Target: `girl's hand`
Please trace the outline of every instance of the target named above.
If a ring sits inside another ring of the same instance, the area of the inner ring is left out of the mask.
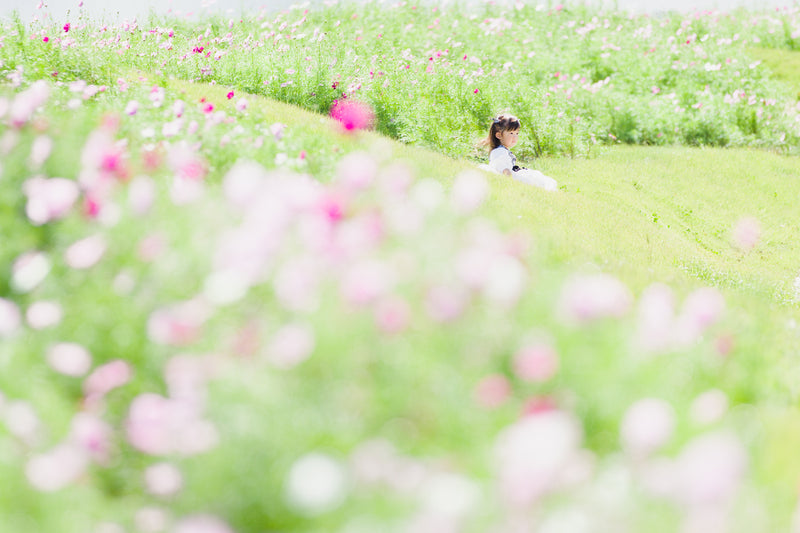
[[[504,175],[511,176],[511,170],[507,169],[504,169],[503,172]]]

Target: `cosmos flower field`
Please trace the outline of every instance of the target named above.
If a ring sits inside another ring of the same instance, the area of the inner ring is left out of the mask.
[[[790,386],[765,367],[758,345],[785,360],[797,355],[797,335],[764,340],[758,318],[731,303],[725,288],[703,280],[677,287],[655,278],[644,287],[598,268],[575,269],[544,256],[534,228],[500,225],[490,203],[499,186],[474,164],[486,155],[476,146],[495,113],[513,109],[524,125],[519,158],[589,159],[620,144],[763,149],[783,158],[797,158],[800,110],[797,92],[750,55],[753,47],[793,51],[800,47],[800,6],[762,12],[666,14],[651,18],[570,5],[482,4],[463,6],[403,3],[305,5],[278,12],[179,15],[115,22],[89,20],[79,8],[66,17],[42,6],[35,20],[5,19],[0,25],[0,531],[121,533],[391,532],[799,531],[796,448],[800,433]],[[758,251],[763,231],[758,219],[743,215],[730,230],[732,263]],[[784,317],[796,316],[800,279],[793,276],[767,297]],[[438,153],[458,158],[425,173],[413,158],[434,160]]]

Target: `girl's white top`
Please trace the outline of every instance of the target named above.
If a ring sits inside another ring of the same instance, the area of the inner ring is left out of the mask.
[[[503,173],[504,170],[512,171],[513,166],[516,164],[516,158],[507,148],[501,145],[491,151],[489,157],[489,166],[499,173]]]

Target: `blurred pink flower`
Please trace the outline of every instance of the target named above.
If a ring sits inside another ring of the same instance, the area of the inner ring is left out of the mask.
[[[240,98],[236,103],[235,107],[236,107],[237,111],[242,112],[246,110],[248,105],[248,101],[244,98]]]
[[[407,329],[411,318],[411,309],[408,303],[402,298],[390,296],[381,300],[377,305],[374,312],[375,322],[379,330],[384,333],[393,334],[399,333]]]
[[[117,359],[104,364],[94,369],[83,382],[83,391],[88,400],[95,401],[100,399],[113,389],[124,385],[129,382],[132,376],[132,370],[131,366],[128,362]]]
[[[677,487],[676,496],[682,503],[692,508],[698,508],[722,505],[732,500],[740,486],[747,469],[748,459],[746,450],[737,437],[730,433],[721,431],[706,434],[695,438],[685,446],[676,460]]]
[[[16,333],[20,328],[22,324],[22,319],[20,311],[16,304],[12,301],[0,297],[0,338],[7,338]]]
[[[692,421],[697,424],[705,425],[714,423],[722,419],[728,409],[728,397],[724,392],[718,389],[711,389],[697,396],[693,401],[689,410],[689,414]]]
[[[557,372],[559,364],[558,356],[555,350],[550,343],[541,341],[526,344],[514,354],[513,361],[513,367],[516,375],[522,380],[532,382],[544,382],[550,379]]]
[[[136,100],[130,100],[126,106],[125,111],[126,114],[132,116],[136,114],[138,112],[139,104]]]
[[[232,99],[234,96],[234,91],[231,91],[226,94],[228,100]]]
[[[158,309],[150,315],[147,325],[147,331],[149,339],[158,344],[178,346],[185,346],[194,342],[199,338],[203,325],[210,316],[212,311],[208,304],[198,299],[185,301],[168,307]]]
[[[28,89],[17,94],[12,103],[10,109],[9,116],[12,126],[19,127],[29,122],[37,109],[46,103],[50,95],[50,86],[45,80],[38,80],[31,85]]]
[[[70,31],[70,23],[66,23],[63,27],[63,30],[65,33]]]
[[[724,296],[714,287],[705,287],[696,290],[689,294],[685,300],[681,312],[676,321],[675,332],[677,342],[682,346],[687,346],[697,341],[708,328],[720,320],[725,310],[725,303]]]
[[[46,358],[49,365],[56,371],[62,374],[73,377],[79,377],[84,375],[90,370],[92,362],[91,353],[83,346],[77,343],[63,342],[50,346],[47,351]]]
[[[610,317],[618,318],[624,316],[628,311],[632,303],[632,296],[629,290],[621,281],[607,274],[578,275],[566,282],[562,289],[558,305],[558,313],[562,320],[571,323],[584,323],[603,318]]]
[[[19,439],[28,445],[34,445],[39,441],[42,433],[43,426],[36,412],[28,401],[21,400],[13,400],[7,402],[0,414],[7,429],[10,434]]]
[[[425,308],[428,314],[433,320],[444,323],[453,321],[457,319],[461,316],[469,302],[469,296],[462,288],[445,285],[438,285],[430,288],[427,292],[425,300]]]
[[[128,186],[128,203],[133,213],[140,216],[146,214],[152,207],[155,201],[156,195],[156,185],[153,179],[148,176],[141,175],[133,179]]]
[[[371,127],[375,118],[373,110],[368,104],[354,100],[347,99],[335,101],[330,111],[330,116],[339,123],[346,132],[354,132],[358,130],[367,129]]]
[[[98,234],[84,238],[74,243],[67,248],[64,255],[67,265],[75,269],[88,269],[98,263],[105,253],[107,248],[106,240],[103,236]]]
[[[92,414],[79,412],[73,417],[68,441],[77,447],[94,461],[100,464],[107,464],[111,450],[111,443],[113,431],[110,425],[98,417]]]
[[[209,422],[201,419],[196,406],[151,393],[143,393],[136,397],[131,403],[125,425],[126,433],[129,443],[140,451],[152,455],[165,455],[175,453],[188,456],[206,452],[216,446],[218,439],[216,428]]]
[[[352,305],[359,306],[369,305],[389,292],[395,284],[395,273],[391,267],[384,262],[373,259],[359,262],[347,268],[341,279],[341,293],[344,300]]]
[[[673,347],[675,303],[672,289],[667,285],[656,283],[646,288],[641,297],[638,308],[636,339],[636,347],[647,352],[661,352],[669,350]]]
[[[644,458],[663,446],[670,440],[675,427],[675,413],[670,404],[663,400],[651,398],[645,398],[638,401],[628,408],[621,423],[620,432],[623,446],[627,452],[638,458]]]
[[[495,408],[505,403],[509,398],[511,394],[511,384],[505,376],[498,374],[495,374],[484,377],[476,386],[473,395],[477,404],[485,408]]]
[[[29,326],[34,329],[39,330],[54,326],[61,322],[63,315],[63,311],[61,305],[53,301],[39,301],[31,304],[26,313],[26,318]]]
[[[31,147],[31,151],[29,159],[30,164],[33,169],[38,169],[45,162],[52,152],[53,142],[49,136],[45,135],[39,135],[34,140]]]
[[[33,487],[43,492],[54,492],[64,488],[80,478],[85,472],[88,465],[88,459],[85,453],[73,445],[69,444],[61,444],[48,452],[36,455],[29,459],[25,468],[26,477]]]
[[[525,417],[503,430],[495,442],[494,453],[496,465],[496,473],[504,500],[513,505],[522,507],[529,506],[548,493],[563,487],[565,483],[583,472],[571,471],[576,468],[584,470],[589,468],[581,451],[582,430],[574,415],[558,410],[551,410]]]
[[[287,369],[294,367],[309,358],[314,350],[316,341],[313,329],[306,324],[297,322],[283,325],[273,336],[267,347],[266,352],[269,361],[274,365],[280,368]]]
[[[343,185],[347,191],[362,191],[368,188],[374,183],[378,170],[378,165],[374,158],[365,152],[360,151],[356,151],[347,155],[338,163],[336,171],[336,177],[337,183]]]
[[[65,178],[44,178],[36,177],[29,179],[23,183],[23,191],[27,197],[26,214],[31,222],[35,225],[40,225],[63,218],[72,208],[80,193],[78,185],[75,181]]]
[[[149,466],[145,469],[144,476],[145,485],[147,492],[153,495],[161,497],[171,497],[178,493],[183,487],[183,477],[180,471],[174,464],[166,462],[161,462]]]
[[[759,221],[756,218],[747,216],[738,220],[734,226],[732,232],[732,239],[735,247],[744,252],[752,250],[759,242],[762,233]]]

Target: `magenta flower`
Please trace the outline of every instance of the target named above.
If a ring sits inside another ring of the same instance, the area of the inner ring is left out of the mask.
[[[70,23],[66,23],[63,27],[64,32],[66,33],[70,31]]]
[[[346,132],[354,132],[358,130],[367,129],[371,127],[375,118],[374,113],[370,106],[365,103],[353,100],[337,100],[331,108],[330,115],[334,120],[338,121]]]
[[[43,42],[47,43],[48,41],[49,43],[49,38],[50,37],[47,36],[43,37]]]
[[[231,91],[226,94],[228,100],[232,99],[234,96],[234,91]]]

